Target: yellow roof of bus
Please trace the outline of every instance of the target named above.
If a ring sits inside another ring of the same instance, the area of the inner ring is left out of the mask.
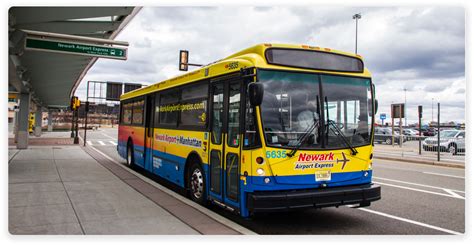
[[[265,58],[265,50],[268,48],[286,48],[308,50],[313,50],[323,52],[334,53],[361,59],[363,58],[359,55],[331,49],[305,45],[279,44],[259,44],[246,49],[245,49],[227,57],[176,77],[172,78],[123,94],[119,99],[123,100],[132,98],[160,90],[185,84],[200,80],[238,71],[242,68],[252,67],[265,68],[294,71],[302,71],[344,75],[348,76],[367,77],[371,76],[370,72],[364,67],[363,73],[343,72],[321,71],[313,69],[309,69],[290,67],[268,64]]]

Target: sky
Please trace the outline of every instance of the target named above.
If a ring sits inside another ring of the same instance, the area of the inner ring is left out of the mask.
[[[133,83],[152,84],[183,73],[178,70],[178,53],[182,48],[190,51],[190,63],[207,64],[259,43],[280,43],[303,44],[330,48],[348,52],[355,52],[355,22],[351,17],[356,13],[361,13],[362,17],[358,23],[358,53],[363,56],[365,65],[372,73],[379,105],[379,113],[386,113],[390,121],[390,104],[407,102],[408,123],[417,122],[417,108],[419,104],[424,107],[423,124],[436,119],[436,103],[441,103],[441,121],[465,122],[466,79],[465,74],[465,9],[461,7],[444,6],[434,7],[421,6],[387,7],[323,7],[315,6],[284,6],[262,7],[240,6],[200,7],[144,7],[115,40],[130,42],[127,61],[99,59],[84,78],[75,94],[85,100],[86,81],[109,81]],[[378,114],[376,120],[380,122]]]

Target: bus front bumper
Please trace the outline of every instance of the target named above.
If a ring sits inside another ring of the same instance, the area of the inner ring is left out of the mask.
[[[315,208],[329,207],[353,204],[359,204],[362,206],[368,206],[372,202],[381,199],[381,187],[373,184],[363,184],[365,185],[337,187],[318,189],[305,190],[287,191],[277,191],[255,192],[247,194],[247,206],[250,212],[254,213],[259,212],[281,211],[300,208],[317,207]]]

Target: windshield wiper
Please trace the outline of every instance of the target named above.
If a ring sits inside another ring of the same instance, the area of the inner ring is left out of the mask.
[[[356,155],[358,152],[347,139],[347,135],[346,137],[343,132],[339,129],[335,122],[331,120],[328,120],[328,125],[332,125],[333,126],[331,129],[335,135],[339,136],[342,140],[350,149],[352,153],[352,155]],[[337,130],[334,130],[335,129]],[[328,133],[329,135],[329,132]]]
[[[315,117],[314,112],[313,115],[313,124],[305,131],[303,135],[302,135],[297,139],[297,143],[293,148],[290,153],[285,154],[289,157],[293,157],[294,155],[299,149],[302,145],[302,144],[306,139],[311,132],[318,127],[319,127],[319,119]],[[318,114],[320,109],[319,104],[319,96],[316,96],[317,108]]]
[[[297,143],[293,148],[290,153],[287,153],[288,158],[289,157],[293,157],[294,155],[299,149],[302,145],[302,144],[310,134],[312,131],[318,127],[319,127],[319,121],[315,116],[313,120],[314,120],[312,125],[305,131],[303,135],[298,138]]]
[[[351,155],[356,155],[358,152],[352,145],[344,134],[339,128],[334,121],[329,119],[329,107],[327,97],[325,97],[326,111],[328,125],[327,138],[326,136],[327,140],[329,136],[329,128],[330,128],[335,135],[339,136],[345,144],[349,147],[351,151]],[[333,126],[332,128],[330,127],[328,127],[332,125]]]

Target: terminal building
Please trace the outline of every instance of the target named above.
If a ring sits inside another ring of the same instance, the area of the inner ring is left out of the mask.
[[[114,44],[125,46],[129,43],[114,40],[139,11],[140,7],[10,7],[9,12],[8,32],[9,46],[8,69],[9,73],[9,130],[14,136],[17,149],[27,149],[29,137],[41,137],[43,114],[47,115],[48,130],[52,130],[52,111],[68,108],[72,96],[87,72],[94,64],[98,58],[111,58],[126,59],[126,55],[119,57],[123,49],[115,48]],[[81,52],[69,50],[75,44],[80,44],[86,47],[92,47],[93,51],[88,53],[84,48]],[[34,118],[34,136],[30,136],[30,121]],[[50,43],[56,43],[58,48],[52,48]]]

